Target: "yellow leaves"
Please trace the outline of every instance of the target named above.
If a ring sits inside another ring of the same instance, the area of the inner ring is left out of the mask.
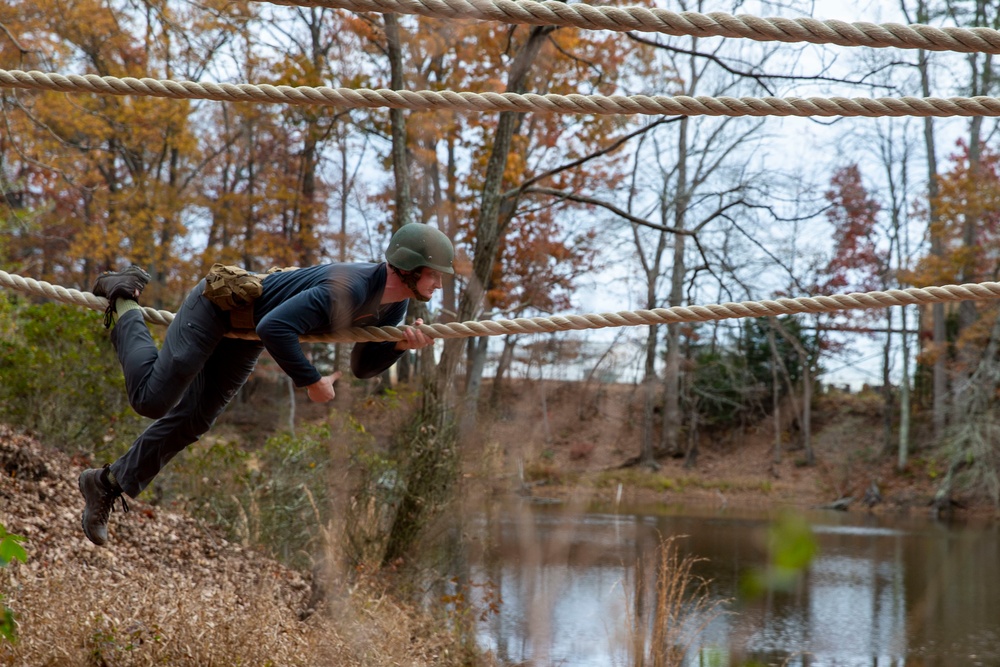
[[[508,183],[517,183],[526,179],[527,173],[526,156],[529,140],[527,136],[519,135],[513,138],[510,152],[504,173],[504,181]]]
[[[382,165],[389,172],[387,113],[286,106],[173,101],[153,98],[29,92],[22,95],[39,126],[25,115],[12,112],[10,120],[26,157],[42,165],[46,176],[37,212],[40,236],[67,239],[58,252],[103,267],[128,259],[156,264],[158,271],[172,276],[191,270],[182,254],[195,263],[220,257],[236,263],[299,264],[302,257],[321,257],[330,237],[327,204],[341,196],[355,206],[377,208],[380,219],[391,207],[391,185],[384,192],[339,192],[334,144],[351,153],[364,143],[366,164],[357,177],[362,181]],[[0,6],[0,16],[31,24],[31,40],[54,59],[45,69],[163,78],[216,78],[220,71],[257,82],[364,87],[387,85],[382,17],[328,9],[283,15],[265,38],[242,19],[268,13],[257,6],[213,0],[195,6],[156,0],[146,3],[106,3],[101,0],[15,0],[18,12]],[[498,115],[439,112],[407,112],[411,185],[420,218],[459,226],[459,237],[468,240],[481,196],[483,178]],[[512,61],[535,28],[477,21],[443,21],[417,17],[402,17],[407,89],[505,91]],[[617,93],[625,58],[635,46],[618,34],[562,28],[551,32],[529,74],[531,92]],[[615,119],[528,114],[521,118],[503,175],[505,188],[512,188],[537,175],[606,145],[623,127]],[[565,248],[548,246],[525,231],[536,222],[555,235],[552,220],[565,202],[520,214],[511,224],[523,238],[510,243],[508,262],[526,264],[542,285],[538,265],[575,261]],[[585,191],[597,182],[613,183],[617,169],[608,158],[546,179],[542,186]],[[191,223],[203,247],[191,248],[185,223]],[[212,48],[233,61],[213,60]],[[258,48],[265,39],[274,39],[273,48]]]
[[[373,42],[377,40],[381,31],[377,28],[375,23],[355,14],[348,14],[344,19],[344,29],[353,33],[368,42]]]

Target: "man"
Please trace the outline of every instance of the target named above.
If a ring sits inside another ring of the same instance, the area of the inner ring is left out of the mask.
[[[327,402],[335,398],[334,384],[342,374],[322,375],[305,356],[298,339],[304,335],[324,335],[355,326],[395,326],[402,321],[410,298],[427,302],[441,285],[442,273],[453,274],[453,246],[442,232],[421,223],[406,224],[391,237],[384,263],[330,264],[268,274],[263,280],[262,291],[252,304],[252,321],[259,341],[224,337],[233,329],[230,314],[204,296],[205,279],[191,291],[167,330],[162,349],[157,350],[137,301],[150,276],[135,264],[120,272],[109,272],[98,278],[92,292],[109,300],[105,324],[110,327],[114,313],[118,318],[110,337],[122,365],[129,402],[137,413],[156,420],[139,436],[123,456],[103,468],[85,470],[79,477],[79,487],[85,501],[81,524],[88,539],[98,546],[108,541],[107,524],[115,501],[120,499],[124,512],[128,510],[124,495],[135,498],[174,456],[207,431],[250,376],[260,354],[266,349],[279,366],[315,402]],[[373,378],[394,364],[405,351],[431,346],[433,339],[409,327],[402,342],[355,343],[351,356],[351,370],[357,378]]]

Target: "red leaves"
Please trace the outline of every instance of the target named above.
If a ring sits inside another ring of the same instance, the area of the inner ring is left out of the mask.
[[[861,174],[857,164],[852,164],[837,171],[831,180],[831,189],[824,194],[831,205],[827,212],[827,218],[834,227],[835,248],[833,257],[825,269],[829,277],[825,286],[829,291],[841,291],[848,289],[863,291],[878,289],[883,275],[888,267],[888,251],[878,247],[876,228],[881,206],[870,194],[863,184]]]

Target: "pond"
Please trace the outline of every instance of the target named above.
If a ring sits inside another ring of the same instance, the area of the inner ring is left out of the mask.
[[[495,508],[480,519],[476,533],[480,538],[470,571],[480,605],[502,601],[479,624],[479,641],[506,664],[586,666],[635,665],[636,628],[648,628],[651,607],[663,539],[671,537],[678,553],[696,558],[691,572],[709,581],[706,600],[720,605],[715,612],[687,613],[685,628],[703,628],[694,649],[687,652],[684,665],[708,666],[765,665],[853,667],[952,667],[1000,664],[1000,532],[995,522],[938,521],[926,516],[877,516],[829,511],[754,511],[665,507],[610,511],[524,504]],[[815,555],[785,589],[765,589],[750,598],[745,585],[751,574],[763,572],[775,559],[774,528],[799,522]]]

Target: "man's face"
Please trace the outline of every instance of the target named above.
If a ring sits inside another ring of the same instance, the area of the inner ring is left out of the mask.
[[[428,267],[422,267],[419,272],[416,282],[410,287],[415,299],[424,302],[430,301],[435,291],[442,287],[442,273]]]

